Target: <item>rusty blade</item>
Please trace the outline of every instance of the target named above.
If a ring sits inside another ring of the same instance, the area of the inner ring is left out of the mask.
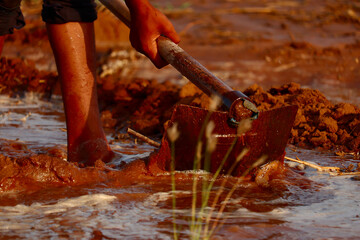
[[[215,123],[214,135],[217,139],[217,143],[215,151],[211,154],[210,161],[210,172],[216,172],[233,142],[236,142],[221,170],[221,174],[227,174],[237,157],[245,147],[250,151],[239,161],[234,169],[230,174],[237,176],[241,176],[248,171],[257,160],[263,156],[267,156],[265,162],[284,159],[286,145],[294,122],[298,107],[296,106],[288,106],[266,111],[260,112],[258,119],[252,121],[251,129],[245,133],[237,136],[237,129],[229,126],[227,122],[229,113],[216,111],[212,113],[208,119]],[[174,144],[175,156],[175,170],[189,170],[194,169],[194,161],[195,151],[199,138],[206,146],[206,137],[199,135],[209,113],[209,111],[199,108],[183,105],[179,105],[175,109],[168,125],[170,127],[177,122],[180,135]],[[170,170],[171,156],[171,145],[166,133],[164,134],[160,149],[155,153],[150,156],[149,163],[150,170],[157,168],[168,171]],[[205,146],[201,155],[201,168],[204,168],[204,150]]]

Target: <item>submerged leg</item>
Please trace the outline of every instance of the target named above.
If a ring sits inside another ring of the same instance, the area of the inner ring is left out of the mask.
[[[77,22],[71,22],[63,24],[47,24],[47,28],[50,42],[53,50],[60,78],[64,105],[66,117],[68,148],[68,161],[83,163],[88,166],[94,164],[96,160],[100,159],[106,162],[110,161],[114,154],[111,150],[106,139],[101,123],[96,90],[96,79],[95,70],[96,66],[95,51],[94,28],[93,23]]]

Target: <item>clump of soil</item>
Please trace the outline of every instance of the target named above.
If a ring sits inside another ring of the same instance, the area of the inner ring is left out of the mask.
[[[0,60],[0,94],[7,94],[10,96],[22,96],[26,92],[34,92],[42,94],[45,98],[50,96],[58,78],[57,74],[49,72],[42,71],[36,70],[34,62],[29,60],[23,61],[20,59],[13,59],[2,57]]]
[[[300,147],[315,148],[322,150],[343,151],[343,152],[358,153],[360,150],[360,109],[355,105],[348,103],[342,103],[334,104],[327,99],[320,91],[312,89],[303,88],[298,84],[294,83],[290,83],[279,87],[273,87],[266,91],[256,84],[243,91],[257,106],[259,110],[263,111],[288,105],[297,105],[299,108],[291,134],[289,142]],[[199,96],[192,99],[191,105],[207,108],[209,103],[209,98],[204,95],[194,85],[190,84],[182,89],[180,95],[189,98],[192,96]],[[186,92],[188,90],[190,94]]]
[[[360,149],[360,110],[357,106],[347,103],[332,104],[322,93],[317,90],[301,88],[299,84],[291,83],[278,87],[274,87],[265,92],[260,86],[254,85],[244,91],[261,110],[265,110],[286,105],[297,105],[299,108],[291,135],[290,142],[291,143],[301,147],[307,147],[338,151],[351,152],[359,153]]]
[[[163,129],[163,125],[171,116],[173,106],[179,101],[179,86],[166,82],[160,84],[153,80],[148,80],[140,79],[116,81],[111,77],[107,77],[99,80],[98,93],[100,101],[102,119],[105,127],[120,129],[128,126],[147,135],[155,135],[161,133]]]

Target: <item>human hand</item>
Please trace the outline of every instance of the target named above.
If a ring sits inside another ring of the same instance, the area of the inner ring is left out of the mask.
[[[157,44],[157,40],[160,36],[164,36],[170,39],[175,43],[179,43],[180,39],[173,26],[166,16],[159,11],[155,8],[146,0],[126,0],[126,3],[129,8],[131,17],[130,36],[130,40],[133,47],[138,51],[142,53],[148,57],[157,68],[161,68],[169,64],[161,58]]]

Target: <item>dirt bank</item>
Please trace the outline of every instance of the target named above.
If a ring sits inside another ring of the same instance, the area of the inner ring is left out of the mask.
[[[286,105],[297,105],[299,108],[291,135],[290,142],[300,147],[308,147],[336,151],[340,151],[358,153],[360,149],[360,110],[357,106],[347,103],[342,103],[334,104],[327,100],[323,94],[317,90],[301,88],[299,84],[291,83],[278,87],[274,87],[265,92],[259,85],[255,85],[245,90],[245,93],[258,105],[260,110],[267,110],[276,107],[280,107]]]
[[[56,73],[54,72],[39,71],[35,66],[34,62],[30,60],[23,60],[16,58],[14,59],[3,57],[0,60],[0,94],[6,94],[12,97],[23,96],[25,92],[32,92],[39,93],[44,98],[49,98],[55,89],[56,92],[55,84],[56,85],[58,78]]]
[[[336,152],[345,152],[358,153],[360,148],[360,110],[357,106],[347,103],[343,103],[333,104],[318,90],[303,88],[298,84],[294,83],[290,83],[279,87],[273,87],[266,91],[256,84],[242,91],[258,106],[259,110],[263,111],[288,105],[297,105],[299,108],[289,142],[299,147],[314,148],[325,150],[330,150]],[[173,104],[188,104],[199,107],[208,108],[209,98],[200,92],[195,86],[190,83],[181,89],[169,84],[164,89],[162,84],[157,88],[145,81],[150,94],[146,96],[146,90],[142,88],[144,95],[139,94],[139,88],[134,92],[134,86],[139,86],[139,79],[138,82],[121,85],[119,92],[112,91],[114,95],[119,95],[123,92],[123,97],[130,101],[132,106],[126,105],[124,106],[137,110],[130,114],[130,126],[135,129],[147,135],[153,135],[159,133],[162,128],[162,124],[169,118]],[[117,102],[115,100],[113,106],[109,105],[107,107],[112,108],[112,112],[107,111],[103,111],[104,121],[108,117],[115,119],[123,113],[124,109],[123,99]],[[122,126],[123,121],[114,125]]]
[[[251,98],[261,111],[288,105],[298,105],[299,109],[289,142],[300,147],[315,148],[337,152],[342,152],[358,153],[360,146],[360,109],[355,105],[343,102],[335,104],[331,102],[318,90],[303,88],[298,84],[292,83],[277,87],[273,87],[266,91],[256,84],[242,91]],[[174,104],[188,104],[204,108],[208,107],[209,99],[190,83],[181,88],[169,82],[159,83],[155,80],[137,79],[118,79],[112,75],[98,79],[98,92],[101,109],[101,114],[104,126],[109,129],[118,132],[125,128],[130,127],[146,135],[154,136],[162,133],[163,124],[170,118]],[[25,91],[36,92],[48,97],[58,88],[56,75],[50,72],[38,71],[31,62],[26,63],[18,59],[11,59],[1,58],[1,76],[0,85],[1,93],[21,96]]]

